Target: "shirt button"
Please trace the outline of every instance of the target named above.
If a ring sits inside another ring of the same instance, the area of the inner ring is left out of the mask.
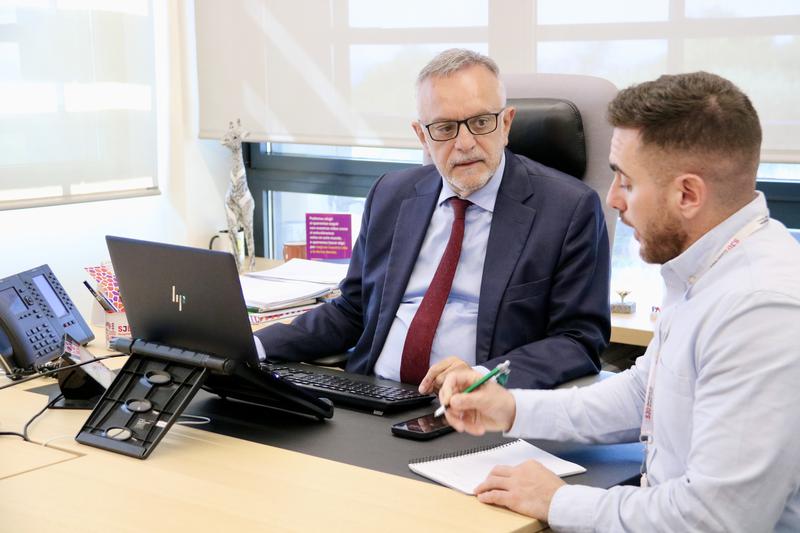
[[[688,279],[689,284],[694,284],[696,282],[697,278],[694,276],[690,276]]]

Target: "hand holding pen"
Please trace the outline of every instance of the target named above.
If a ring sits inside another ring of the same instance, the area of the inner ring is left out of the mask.
[[[470,393],[491,379],[497,377],[497,381],[500,385],[504,385],[510,371],[510,361],[506,360],[506,361],[496,366],[493,370],[478,378],[463,391],[464,394]],[[437,417],[444,415],[446,410],[447,405],[446,401],[442,401],[440,407],[433,413]]]
[[[506,431],[511,428],[516,414],[514,396],[499,384],[491,380],[495,376],[508,376],[507,362],[497,366],[493,371],[482,376],[472,369],[449,372],[438,395],[442,405],[436,413],[444,412],[449,424],[459,432],[467,432],[474,435],[482,435],[487,431]]]
[[[102,294],[94,290],[87,281],[84,280],[83,283],[95,299],[106,312],[113,313],[119,312],[118,310],[110,300]]]

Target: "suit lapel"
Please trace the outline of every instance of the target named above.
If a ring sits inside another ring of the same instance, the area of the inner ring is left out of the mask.
[[[370,357],[369,368],[373,367],[379,356],[404,294],[424,240],[441,188],[441,178],[435,170],[417,184],[415,189],[416,195],[402,201],[395,224],[386,270],[386,274]]]
[[[523,204],[534,192],[524,167],[511,152],[506,151],[506,165],[504,175],[497,196],[488,240],[480,293],[478,314],[476,348],[476,362],[480,364],[488,359],[495,329],[495,324],[500,302],[522,251],[528,239],[536,213],[534,209]]]

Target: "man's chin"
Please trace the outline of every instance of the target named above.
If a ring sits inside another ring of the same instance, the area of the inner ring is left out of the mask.
[[[640,258],[644,263],[651,264],[659,264],[651,258],[648,252],[648,251],[643,248],[640,248],[639,254]]]
[[[481,188],[488,183],[491,176],[484,173],[475,173],[471,172],[467,173],[455,172],[446,178],[450,185],[456,192],[469,194]]]

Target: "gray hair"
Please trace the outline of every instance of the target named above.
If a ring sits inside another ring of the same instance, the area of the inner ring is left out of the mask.
[[[476,65],[482,65],[495,75],[499,80],[499,69],[495,61],[488,57],[475,51],[466,49],[453,48],[444,51],[435,56],[420,72],[417,78],[416,84],[418,88],[427,79],[433,77],[446,77],[460,70]]]

